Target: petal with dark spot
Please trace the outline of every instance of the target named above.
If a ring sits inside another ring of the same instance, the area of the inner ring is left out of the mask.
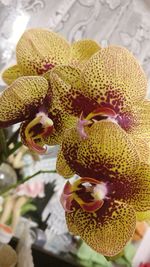
[[[34,116],[36,112],[38,112],[40,106],[42,106],[48,90],[48,84],[47,80],[42,77],[36,76],[31,76],[29,77],[23,77],[19,78],[10,85],[9,87],[4,90],[0,96],[0,127],[6,127],[11,125],[28,119]]]
[[[31,29],[26,31],[22,36],[19,41],[17,45],[16,51],[17,61],[24,75],[40,75],[46,72],[50,69],[59,64],[66,64],[70,58],[70,46],[68,42],[62,37],[58,34],[45,29],[35,28],[37,29]]]
[[[105,203],[98,211],[91,213],[83,211],[80,207],[75,208],[73,212],[66,212],[66,218],[69,231],[75,235],[79,235],[89,246],[99,253],[108,256],[113,256],[119,253],[127,243],[132,237],[135,229],[136,223],[136,217],[134,209],[132,207],[120,202],[116,201],[106,201]]]
[[[67,131],[63,139],[62,148],[63,154],[65,159],[72,170],[82,177],[90,177],[107,180],[108,176],[112,175],[112,179],[117,179],[118,174],[123,174],[128,175],[133,173],[139,166],[140,159],[136,148],[136,144],[132,140],[128,134],[123,130],[122,130],[120,126],[113,122],[105,120],[103,120],[93,124],[90,128],[88,125],[85,129],[88,139],[82,140],[75,127]]]

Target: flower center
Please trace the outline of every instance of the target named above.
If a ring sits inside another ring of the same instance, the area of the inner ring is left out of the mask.
[[[110,119],[115,119],[117,116],[116,112],[113,110],[109,108],[105,107],[100,107],[96,109],[89,114],[88,115],[85,119],[88,120],[93,120],[98,121],[109,118]]]
[[[82,139],[87,139],[87,135],[84,128],[85,126],[90,125],[97,121],[104,120],[104,119],[111,120],[113,122],[117,123],[117,119],[116,121],[117,116],[116,112],[113,110],[109,108],[105,107],[100,107],[96,109],[95,110],[88,114],[86,118],[83,118],[83,117],[82,113],[78,121],[77,126],[77,130]]]
[[[104,203],[104,199],[106,198],[107,192],[107,187],[105,183],[98,181],[95,179],[87,177],[85,177],[79,179],[72,184],[68,181],[65,186],[63,192],[61,196],[61,203],[66,212],[70,212],[72,211],[73,201],[75,201],[84,211],[89,212],[94,212],[101,208],[102,207]]]
[[[27,144],[30,149],[42,154],[46,152],[46,148],[45,148],[41,145],[40,144],[44,138],[48,137],[52,132],[54,127],[53,125],[53,121],[49,118],[47,114],[43,112],[38,112],[40,113],[37,113],[35,118],[33,120],[29,122],[25,129],[25,137]]]

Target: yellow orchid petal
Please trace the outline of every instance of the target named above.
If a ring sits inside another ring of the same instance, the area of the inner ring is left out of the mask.
[[[35,28],[37,29],[31,29],[25,32],[20,39],[17,45],[16,52],[17,57],[17,61],[20,67],[24,74],[25,75],[40,75],[44,73],[55,66],[55,65],[62,64],[66,64],[70,58],[70,46],[66,40],[58,34],[45,29]]]
[[[21,77],[14,81],[10,86],[6,88],[0,96],[0,127],[6,127],[18,122],[28,119],[34,114],[43,103],[48,90],[48,84],[47,80],[42,77],[37,76],[35,77],[32,76],[28,77]]]
[[[69,231],[75,235],[79,235],[88,245],[96,251],[106,256],[113,256],[119,253],[130,239],[132,238],[135,229],[136,223],[136,217],[135,212],[132,207],[120,202],[114,201],[105,204],[96,212],[91,213],[83,211],[81,208],[74,209],[74,211],[66,213],[66,219]]]
[[[72,177],[75,173],[71,170],[64,157],[63,154],[62,150],[60,150],[57,157],[57,161],[56,168],[57,172],[61,174],[64,178],[68,178]]]
[[[67,93],[72,93],[72,90],[76,89],[80,90],[82,87],[81,74],[81,70],[77,68],[71,66],[65,65],[61,66],[57,66],[50,72],[49,73],[49,80],[52,87],[53,90],[54,88],[54,93],[56,90],[61,97],[60,98]]]
[[[74,66],[78,66],[82,67],[84,63],[88,60],[89,60],[90,57],[101,49],[99,44],[92,40],[79,40],[81,41],[74,42],[71,46],[71,62]]]
[[[82,177],[92,177],[100,179],[105,179],[109,173],[118,175],[118,173],[123,174],[130,174],[138,168],[140,159],[137,151],[136,146],[132,141],[129,136],[120,126],[113,122],[105,120],[103,120],[93,124],[91,127],[85,127],[85,131],[87,135],[87,138],[83,140],[80,136],[76,128],[72,128],[65,133],[62,144],[62,149],[64,157],[71,169]]]
[[[116,193],[118,198],[120,194],[120,200],[123,199],[123,201],[124,201],[130,205],[132,205],[135,211],[144,213],[145,212],[150,212],[150,169],[149,165],[143,164],[141,164],[141,165],[136,171],[131,174],[129,175],[131,176],[125,175],[129,177],[128,178],[120,177],[120,180],[123,181],[128,179],[128,183],[126,183],[126,187],[124,190],[123,186],[120,185],[120,189],[119,192]]]
[[[135,135],[133,134],[131,134],[130,137],[131,138],[133,143],[135,144],[137,152],[139,156],[141,162],[148,164],[150,159],[150,149],[149,145],[144,138],[137,137],[135,133]]]
[[[18,78],[22,76],[23,76],[23,74],[20,69],[18,65],[13,65],[15,66],[12,66],[7,69],[3,72],[2,77],[6,84],[10,85],[10,84]]]
[[[51,135],[47,136],[44,140],[46,144],[51,145],[56,145],[61,143],[66,130],[71,128],[74,127],[77,121],[77,120],[75,117],[68,114],[61,109],[59,101],[58,102],[56,98],[55,100],[51,105],[48,112],[49,116],[52,120],[54,124],[54,129]]]
[[[134,136],[138,138],[145,138],[143,139],[147,142],[150,142],[150,100],[145,100],[140,102],[136,105],[132,107],[132,111],[134,115],[134,121],[133,125],[129,130],[128,132],[132,134],[132,136]]]
[[[57,66],[50,72],[49,77],[49,82],[50,82],[53,93],[58,95],[60,100],[61,105],[66,111],[68,113],[80,116],[83,112],[87,115],[89,113],[95,109],[99,105],[95,101],[87,97],[87,96],[82,89],[83,87],[81,76],[82,73],[80,69],[70,66]]]
[[[146,221],[150,222],[150,210],[143,212],[136,212],[137,220],[140,221]]]
[[[145,98],[147,86],[147,80],[144,72],[137,61],[131,53],[125,48],[117,46],[108,46],[107,48],[103,48],[97,53],[93,55],[85,65],[83,72],[84,90],[90,98],[95,99],[98,103],[106,105],[112,106],[114,110],[118,113],[118,111],[121,112],[128,107],[132,107],[133,103],[134,103]]]

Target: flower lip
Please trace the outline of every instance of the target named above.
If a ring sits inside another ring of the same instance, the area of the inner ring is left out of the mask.
[[[39,122],[43,125],[41,126],[45,126],[43,128],[43,132],[41,133],[42,137],[46,137],[50,135],[49,134],[53,131],[53,122],[48,116],[48,115],[43,112],[39,112],[36,116],[36,117],[41,119],[40,120]]]
[[[112,118],[116,118],[117,116],[116,112],[112,109],[107,107],[100,107],[96,109],[89,114],[86,118],[86,120],[97,119],[97,120],[104,119],[108,117]]]
[[[49,136],[52,132],[54,128],[53,123],[53,122],[48,116],[45,112],[39,111],[41,112],[37,113],[34,119],[28,123],[26,127],[24,132],[25,134],[25,138],[28,146],[31,150],[35,151],[40,154],[42,154],[46,152],[46,148],[40,145],[40,140],[41,140]]]
[[[35,142],[35,141],[31,139],[30,138],[27,142],[29,149],[30,149],[35,152],[37,152],[37,153],[42,155],[46,153],[47,149],[46,147],[43,147]]]
[[[69,183],[71,182],[67,182],[65,186],[62,194],[60,200],[62,205],[66,212],[71,212],[72,210],[72,202],[74,201],[85,211],[90,212],[94,212],[101,208],[104,203],[104,199],[106,198],[107,192],[107,188],[105,183],[96,180],[92,178],[86,177],[79,179],[72,184]]]
[[[106,119],[111,121],[115,123],[117,123],[117,116],[116,112],[112,109],[107,107],[100,107],[94,110],[90,113],[89,113],[85,119],[83,116],[83,114],[82,113],[77,123],[77,127],[76,125],[77,131],[82,139],[87,139],[88,137],[85,131],[84,127],[90,125],[94,122]]]

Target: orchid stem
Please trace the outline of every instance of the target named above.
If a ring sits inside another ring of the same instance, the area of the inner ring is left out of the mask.
[[[56,170],[50,170],[52,171],[45,170],[41,170],[37,172],[32,175],[28,176],[22,180],[21,180],[14,184],[8,187],[3,190],[0,191],[0,196],[3,196],[12,189],[14,189],[21,184],[40,174],[49,173],[56,173]]]
[[[11,143],[16,143],[16,142],[18,138],[19,132],[19,128],[18,130],[14,132],[7,142],[8,147]]]
[[[12,154],[23,145],[22,142],[19,142],[15,144],[14,148],[12,148],[12,149],[8,151],[8,156],[10,156]]]
[[[1,162],[5,161],[5,160],[7,157],[8,152],[6,140],[5,134],[3,129],[0,128],[0,147],[1,159],[0,160]]]

